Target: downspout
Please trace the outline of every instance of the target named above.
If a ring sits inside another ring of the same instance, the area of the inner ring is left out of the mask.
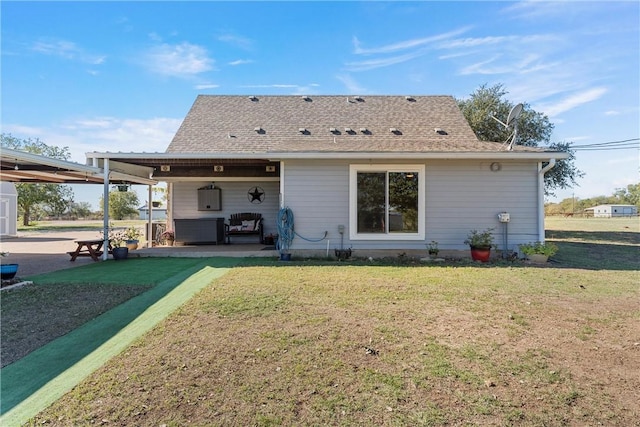
[[[104,161],[103,172],[104,179],[103,177],[103,239],[104,237],[102,258],[104,262],[108,259],[109,249],[109,173],[110,175],[109,166],[109,159],[105,157]]]
[[[538,165],[538,241],[543,242],[545,241],[545,230],[544,221],[545,217],[544,206],[544,175],[551,169],[555,166],[556,162],[556,158],[551,158],[546,166],[542,168],[542,161]]]

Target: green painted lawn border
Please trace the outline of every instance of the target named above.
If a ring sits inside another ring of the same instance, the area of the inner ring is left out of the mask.
[[[88,322],[79,328],[53,341],[1,370],[1,398],[3,414],[0,418],[0,426],[20,426],[50,405],[113,357],[121,352],[135,340],[151,329],[213,280],[222,276],[241,259],[217,258],[204,261],[191,268],[160,283],[148,291],[118,306]]]

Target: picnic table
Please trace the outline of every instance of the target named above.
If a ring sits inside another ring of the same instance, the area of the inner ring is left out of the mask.
[[[82,256],[90,256],[94,261],[98,261],[100,256],[103,254],[102,248],[104,243],[103,239],[93,239],[91,240],[76,240],[77,247],[75,251],[68,252],[69,255],[71,255],[71,262],[75,261],[77,257]],[[110,243],[108,249],[110,254],[112,249],[112,248]]]

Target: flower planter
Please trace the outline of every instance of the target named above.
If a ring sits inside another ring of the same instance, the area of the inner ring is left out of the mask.
[[[338,260],[345,260],[350,258],[352,254],[352,250],[350,249],[335,249],[335,256],[336,256]]]
[[[483,248],[471,247],[471,256],[474,261],[486,262],[489,261],[491,253],[491,248]]]
[[[9,280],[15,277],[16,274],[18,269],[19,264],[2,264],[0,267],[1,279],[4,280]]]
[[[283,261],[291,261],[291,253],[281,253],[280,256],[280,260]]]
[[[126,243],[126,247],[130,250],[134,250],[138,248],[139,241],[137,240],[133,240],[127,240]]]
[[[529,260],[534,263],[545,263],[549,260],[547,255],[539,254],[530,254],[525,257]]]
[[[123,260],[128,258],[128,253],[129,249],[126,247],[117,247],[112,249],[112,255],[114,260]]]

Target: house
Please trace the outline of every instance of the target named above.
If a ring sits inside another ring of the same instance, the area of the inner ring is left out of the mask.
[[[230,96],[200,95],[195,101],[165,153],[87,153],[98,167],[108,161],[154,168],[153,179],[167,182],[169,221],[174,225],[186,221],[225,219],[237,212],[258,212],[264,217],[265,234],[276,234],[283,220],[280,209],[286,207],[293,217],[295,234],[290,251],[323,254],[330,248],[343,246],[363,254],[378,250],[426,250],[425,243],[435,240],[443,250],[468,250],[463,243],[469,230],[496,227],[496,242],[508,241],[511,250],[521,243],[544,239],[544,175],[565,153],[538,148],[479,141],[461,113],[454,98],[445,96]],[[509,225],[497,221],[500,213],[510,213]]]
[[[621,204],[617,205],[610,204],[608,205],[600,205],[585,209],[585,211],[592,213],[594,217],[623,217],[638,216],[638,210],[637,206],[633,205],[625,205]]]

